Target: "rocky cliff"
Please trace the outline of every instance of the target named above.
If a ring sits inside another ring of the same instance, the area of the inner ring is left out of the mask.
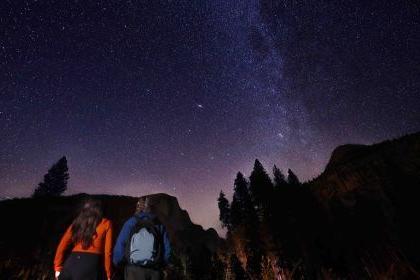
[[[0,220],[2,224],[0,232],[0,279],[52,279],[52,265],[56,247],[64,231],[75,216],[82,201],[87,195],[81,194],[73,196],[52,198],[30,199],[20,199],[8,200],[0,202]],[[220,240],[214,229],[205,230],[200,226],[192,223],[187,212],[180,207],[176,198],[166,194],[161,193],[150,195],[152,210],[166,226],[174,251],[173,261],[176,267],[172,272],[171,279],[183,279],[188,278],[189,270],[194,269],[204,271],[210,275],[211,271],[210,260]],[[115,230],[119,232],[125,220],[133,214],[137,200],[135,197],[94,195],[103,201],[105,215],[113,221]],[[203,261],[207,267],[196,267],[202,265]],[[119,278],[118,273],[115,279]]]
[[[420,133],[414,133],[396,139],[388,140],[372,145],[357,145],[351,144],[339,146],[335,149],[324,171],[321,175],[307,183],[325,208],[329,218],[331,232],[327,233],[332,250],[344,249],[336,254],[346,260],[347,255],[354,254],[358,257],[363,258],[366,266],[372,265],[381,266],[385,269],[391,269],[391,265],[408,270],[415,270],[420,271],[420,230],[417,225],[420,215]],[[420,275],[412,271],[411,277]]]
[[[353,191],[376,191],[385,192],[391,188],[397,188],[400,192],[404,186],[399,187],[394,184],[403,184],[402,179],[413,181],[412,183],[420,183],[420,133],[414,133],[397,139],[389,140],[379,143],[371,145],[360,145],[350,144],[339,146],[335,148],[327,165],[323,173],[319,176],[310,182],[314,191],[319,194],[323,200],[336,196],[344,195]]]

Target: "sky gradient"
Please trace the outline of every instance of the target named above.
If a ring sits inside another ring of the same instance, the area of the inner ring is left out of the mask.
[[[303,182],[322,173],[332,151],[337,145],[349,143],[370,144],[420,130],[420,17],[418,1],[336,1],[329,3],[322,1],[242,1],[36,1],[5,0],[0,5],[0,196],[14,197],[29,196],[52,164],[65,154],[68,160],[70,179],[67,194],[82,192],[140,196],[150,193],[163,192],[176,196],[195,222],[219,230],[217,203],[218,194],[222,189],[230,198],[236,173],[241,170],[248,177],[257,157],[270,173],[274,163],[284,171],[291,168]]]

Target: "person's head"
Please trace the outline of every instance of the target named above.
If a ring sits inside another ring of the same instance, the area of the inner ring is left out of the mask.
[[[81,242],[83,249],[87,249],[92,243],[93,238],[96,233],[96,228],[102,219],[103,215],[102,204],[100,200],[89,198],[84,201],[82,208],[79,214],[73,222],[72,227],[72,241],[75,243]]]
[[[150,207],[150,199],[147,197],[140,197],[138,201],[136,207],[136,211],[134,212],[138,213],[143,211],[144,212],[150,212],[151,208]]]

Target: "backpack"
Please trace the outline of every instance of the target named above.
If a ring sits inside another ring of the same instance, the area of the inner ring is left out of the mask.
[[[156,217],[152,220],[138,218],[140,217],[135,216],[136,220],[137,220],[135,225],[130,233],[128,241],[126,245],[126,259],[129,264],[143,267],[156,268],[162,264],[163,254],[163,241],[161,235],[158,229],[159,222]]]

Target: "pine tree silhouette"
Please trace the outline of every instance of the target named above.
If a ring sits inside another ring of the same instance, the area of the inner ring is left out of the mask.
[[[290,211],[287,206],[291,203],[290,186],[287,181],[284,175],[278,167],[275,164],[273,167],[274,193],[271,198],[271,206],[272,204],[270,215],[267,217],[268,223],[273,233],[275,242],[277,243],[277,247],[280,247],[281,239],[279,236],[279,232],[284,232],[288,230],[285,226],[285,222]]]
[[[238,172],[234,183],[234,193],[231,205],[231,223],[233,228],[239,225],[246,225],[254,223],[256,219],[256,214],[252,202],[248,188],[248,183],[246,179],[241,172]]]
[[[34,197],[57,196],[61,195],[66,191],[67,187],[67,183],[69,176],[67,162],[65,155],[60,160],[51,167],[46,175],[45,174],[43,182],[39,183],[32,196]]]
[[[231,225],[230,212],[230,207],[229,202],[222,191],[221,190],[219,196],[218,200],[219,214],[219,219],[221,222],[222,223],[222,227],[230,229]]]
[[[269,176],[265,170],[262,164],[256,158],[253,170],[250,176],[250,189],[251,197],[257,210],[257,212],[260,218],[264,216],[264,212],[267,212],[269,208],[270,197],[272,196],[273,192],[273,185],[271,180]]]
[[[251,275],[255,277],[260,274],[261,268],[260,262],[262,253],[260,248],[258,248],[259,244],[259,228],[260,226],[256,211],[251,198],[249,188],[249,184],[247,180],[241,172],[238,172],[234,183],[234,192],[232,202],[230,205],[230,231],[228,231],[228,240],[231,233],[236,231],[238,228],[244,238],[244,248],[249,260],[247,265],[246,272],[241,268],[238,260],[233,260],[232,267],[234,270],[235,279],[248,279],[247,274]],[[222,213],[226,207],[226,201],[223,193],[221,192],[218,199],[219,203],[220,217],[224,216]]]
[[[291,185],[299,185],[301,184],[296,174],[290,169],[288,169],[288,173],[287,182]]]
[[[274,164],[273,169],[274,185],[274,189],[278,189],[285,186],[287,183],[286,179],[284,175],[279,168],[275,165]]]
[[[242,228],[245,240],[245,250],[248,257],[246,270],[251,279],[258,279],[261,271],[261,252],[259,236],[260,222],[258,218],[257,211],[253,203],[248,182],[241,172],[238,172],[234,185],[234,193],[231,205],[231,217],[232,229]],[[261,182],[261,178],[257,176],[257,183]],[[263,169],[257,168],[257,172],[264,171]],[[268,176],[268,179],[271,185],[271,181]],[[261,175],[261,173],[256,173],[256,175]]]

